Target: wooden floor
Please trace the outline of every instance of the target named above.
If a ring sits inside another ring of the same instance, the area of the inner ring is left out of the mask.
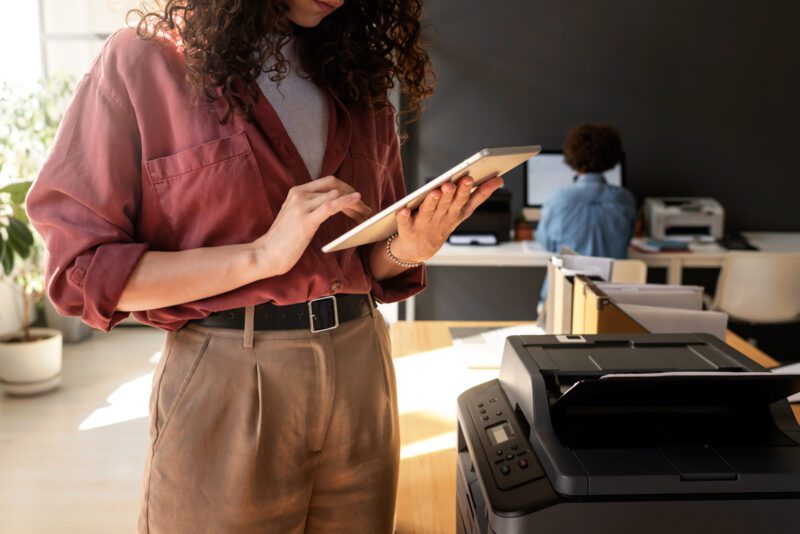
[[[46,395],[24,399],[0,396],[0,534],[72,533],[91,534],[134,533],[148,434],[147,409],[151,375],[165,335],[162,331],[141,327],[119,327],[107,334],[98,332],[85,342],[65,346],[61,389]]]
[[[159,330],[140,327],[119,327],[107,334],[96,332],[90,340],[76,345],[65,345],[63,387],[54,393],[27,399],[0,397],[0,534],[31,534],[59,532],[88,534],[133,532],[139,505],[139,494],[147,440],[147,407],[151,378],[165,334]],[[400,323],[393,325],[392,336],[399,395],[402,448],[396,531],[400,533],[452,533],[455,529],[455,409],[457,396],[468,387],[497,377],[497,369],[469,369],[465,363],[471,349],[466,345],[453,346],[449,328],[463,323],[430,322]],[[776,362],[733,337],[727,341],[769,367]],[[509,326],[516,323],[468,323],[472,326]]]

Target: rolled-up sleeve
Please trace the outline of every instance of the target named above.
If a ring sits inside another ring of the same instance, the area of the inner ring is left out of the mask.
[[[420,292],[427,287],[427,282],[425,265],[408,269],[396,276],[378,281],[372,274],[370,268],[370,257],[373,244],[359,247],[364,267],[372,281],[372,293],[376,300],[383,303],[390,303],[404,300]],[[386,159],[386,176],[380,209],[381,211],[406,195],[405,183],[400,155],[400,145],[394,122],[394,113],[387,109],[386,123],[388,144]]]
[[[135,241],[135,222],[141,198],[140,162],[140,141],[130,103],[116,94],[96,64],[92,71],[82,79],[62,121],[50,152],[26,199],[26,208],[30,221],[45,243],[45,290],[53,305],[62,315],[79,316],[88,325],[106,332],[130,314],[116,309],[121,295],[134,268],[150,245]]]

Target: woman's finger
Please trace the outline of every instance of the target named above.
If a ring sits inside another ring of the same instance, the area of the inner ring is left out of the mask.
[[[469,217],[479,205],[483,203],[492,193],[503,185],[503,179],[500,177],[495,177],[480,185],[472,194],[462,210],[461,220],[465,219]]]
[[[318,206],[315,210],[311,212],[311,217],[320,224],[325,220],[360,200],[360,194],[356,192],[347,195],[341,196],[328,201]]]
[[[338,189],[332,189],[326,192],[316,193],[308,196],[304,204],[305,209],[307,212],[311,212],[315,210],[320,206],[343,195]]]
[[[372,209],[362,201],[360,201],[348,208],[354,211],[358,211],[360,213],[367,215],[372,213]]]
[[[343,209],[342,213],[360,223],[364,221],[369,218],[372,213],[372,209],[361,201],[351,206],[349,206]]]
[[[427,194],[419,208],[419,212],[417,216],[421,218],[423,221],[427,221],[431,219],[437,208],[438,203],[443,193],[439,189],[435,189]]]
[[[407,208],[404,208],[397,213],[396,218],[398,226],[398,233],[401,235],[406,235],[411,233],[413,229],[413,220],[411,214],[411,210]]]
[[[450,207],[450,212],[451,216],[460,216],[462,209],[469,199],[471,195],[471,192],[474,181],[470,176],[462,177],[458,182],[458,187]]]
[[[453,200],[455,194],[457,190],[457,186],[451,182],[447,182],[441,186],[441,196],[437,205],[436,210],[439,214],[444,214],[449,208]]]

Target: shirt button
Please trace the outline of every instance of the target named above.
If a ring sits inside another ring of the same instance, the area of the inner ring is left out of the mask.
[[[336,279],[338,280],[333,280],[330,287],[332,292],[335,292],[341,289],[341,284],[340,280]]]

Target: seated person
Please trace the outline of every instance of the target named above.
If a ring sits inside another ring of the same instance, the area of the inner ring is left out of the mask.
[[[581,255],[620,258],[626,258],[629,244],[633,234],[636,212],[636,204],[633,196],[627,189],[608,184],[602,174],[613,168],[622,159],[622,141],[616,129],[607,125],[583,124],[572,128],[566,136],[563,148],[565,162],[577,173],[573,184],[554,193],[543,206],[542,216],[536,231],[536,240],[547,250],[558,254],[564,244]],[[547,291],[546,282],[542,289],[541,298],[543,303]]]

